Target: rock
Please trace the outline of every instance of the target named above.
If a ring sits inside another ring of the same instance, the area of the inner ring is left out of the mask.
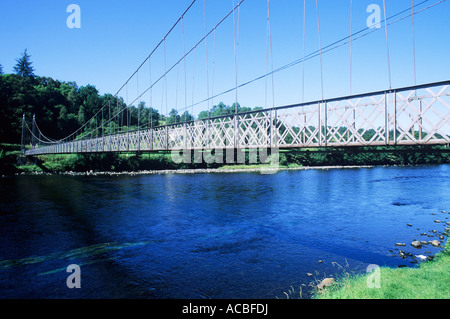
[[[335,284],[335,279],[333,278],[326,278],[316,287],[320,290],[321,290],[326,287],[328,287],[334,284]]]
[[[419,242],[423,245],[428,245],[428,242],[426,241],[421,241]]]
[[[311,273],[307,273],[307,274],[308,277],[312,277],[314,275]]]
[[[437,240],[432,240],[434,241],[430,241],[430,244],[435,247],[439,247],[440,246],[440,242]]]
[[[407,224],[407,226],[412,227],[412,224]]]
[[[402,243],[397,243],[394,245],[399,246],[406,246],[406,244]]]
[[[433,222],[437,223],[440,223],[440,220],[436,220]]]
[[[419,249],[423,246],[422,245],[420,241],[413,241],[411,244],[411,246],[417,249]]]
[[[420,260],[427,260],[427,257],[423,255],[416,255],[415,257]]]

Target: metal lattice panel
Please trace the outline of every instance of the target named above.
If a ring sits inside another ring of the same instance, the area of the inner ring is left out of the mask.
[[[26,151],[26,155],[32,155],[58,153],[67,153],[172,150],[191,149],[270,148],[346,146],[395,145],[417,145],[450,144],[450,81],[445,82],[327,100],[270,109],[170,125],[140,131],[126,132],[112,135],[72,140],[64,143],[50,144]]]

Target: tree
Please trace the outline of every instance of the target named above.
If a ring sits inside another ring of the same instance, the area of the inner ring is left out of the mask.
[[[187,122],[192,121],[194,120],[194,116],[192,115],[187,111],[185,111],[180,117],[180,121],[183,122]]]
[[[82,104],[79,108],[77,119],[79,125],[81,125],[85,124],[85,120],[86,116],[85,115],[85,111],[83,106]]]
[[[0,75],[3,75],[4,74],[2,65],[0,63]]]
[[[154,108],[150,107],[144,109],[144,114],[140,115],[142,116],[142,122],[148,121],[148,126],[153,128],[159,126],[159,123],[160,115],[158,110]]]
[[[20,59],[16,59],[17,63],[14,67],[14,71],[19,75],[23,77],[33,78],[35,76],[34,73],[34,68],[32,67],[32,63],[30,60],[31,56],[27,54],[27,49],[25,49],[24,53]]]
[[[166,124],[174,124],[180,122],[180,116],[178,115],[178,111],[174,109],[172,109],[169,114],[169,118],[168,116]]]
[[[201,111],[198,116],[198,119],[205,119],[210,117],[210,112],[206,111]]]

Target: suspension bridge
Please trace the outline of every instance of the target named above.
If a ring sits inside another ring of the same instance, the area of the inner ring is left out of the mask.
[[[315,1],[318,43],[318,49],[307,56],[305,52],[306,0],[303,5],[303,37],[303,55],[296,60],[274,69],[273,65],[272,28],[270,1],[260,3],[267,8],[266,25],[265,52],[253,53],[264,55],[266,72],[262,75],[244,82],[239,82],[239,33],[241,9],[245,8],[246,0],[237,1],[212,28],[207,29],[205,0],[203,1],[204,17],[204,35],[187,50],[186,46],[185,21],[190,12],[200,2],[193,0],[169,31],[113,97],[90,119],[76,131],[61,139],[48,138],[39,128],[36,117],[29,126],[24,114],[22,125],[22,148],[27,156],[51,154],[122,152],[138,152],[221,149],[346,147],[357,146],[450,145],[450,80],[417,85],[415,53],[415,16],[444,3],[446,0],[411,2],[411,7],[381,21],[378,28],[368,27],[353,33],[351,17],[349,35],[326,46],[321,45],[319,0]],[[346,95],[324,99],[322,56],[337,48],[348,47],[350,63],[349,86],[352,92],[352,71],[353,45],[357,40],[384,29],[386,50],[388,81],[385,90]],[[304,99],[305,63],[312,58],[320,61],[319,67],[321,97],[312,101],[276,106],[274,100],[274,75],[296,66],[302,66],[302,86],[298,88]],[[407,19],[411,21],[413,40],[411,44],[414,74],[412,86],[392,88],[388,29],[394,24]],[[195,120],[180,117],[178,122],[154,126],[152,119],[141,119],[140,108],[136,109],[138,121],[134,126],[129,123],[131,106],[147,99],[152,107],[157,86],[160,86],[162,104],[177,110],[181,100],[185,100],[180,110],[185,111],[201,105],[208,109],[207,117]],[[214,84],[217,40],[220,28],[229,28],[228,37],[232,37],[232,60],[229,69],[234,69],[234,75],[229,88],[217,93]],[[264,82],[264,89],[254,94],[265,95],[266,107],[244,112],[238,111],[239,91],[257,81]],[[210,108],[213,101],[228,94],[234,95],[234,113],[219,116],[211,116]],[[179,57],[168,65],[167,41],[177,30],[179,34]],[[206,97],[188,103],[188,86],[206,86]],[[203,70],[205,81],[196,81],[200,53],[205,63]],[[119,110],[113,104],[122,95],[126,96],[125,106]],[[128,100],[133,81],[136,85],[134,99]],[[173,92],[169,92],[168,79],[174,79]],[[155,78],[155,66],[159,66],[160,72]],[[145,89],[141,89],[143,82],[149,83]],[[349,7],[352,18],[353,1]],[[382,6],[386,14],[386,0]],[[267,102],[270,94],[273,102]],[[25,145],[32,145],[26,150]]]

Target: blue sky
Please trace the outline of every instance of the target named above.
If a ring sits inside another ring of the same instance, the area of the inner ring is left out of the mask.
[[[46,0],[3,0],[0,4],[0,63],[7,74],[11,72],[16,60],[27,47],[37,75],[48,76],[64,81],[75,81],[80,86],[92,84],[102,93],[115,93],[161,40],[192,0],[134,0],[130,1]],[[140,99],[160,109],[163,114],[172,107],[182,109],[233,87],[235,83],[233,16],[229,16],[207,39],[207,47],[203,42],[186,59],[186,73],[183,61]],[[166,40],[165,47],[161,46],[120,94],[130,102],[168,69],[205,34],[204,16],[204,3],[206,7],[206,27],[208,31],[232,9],[232,0],[198,0]],[[450,79],[450,18],[450,1],[446,1],[415,16],[417,84]],[[321,88],[319,56],[305,62],[305,97],[302,96],[302,63],[274,75],[274,95],[272,99],[272,78],[263,79],[238,90],[238,99],[241,105],[253,107],[292,104],[321,98]],[[271,70],[270,57],[267,64],[267,0],[244,0],[239,12],[238,84],[249,81]],[[303,0],[271,0],[270,6],[273,65],[275,69],[303,57]],[[352,48],[352,93],[358,93],[387,89],[389,85],[385,36],[383,28],[363,38],[354,41]],[[392,87],[414,85],[413,67],[412,21],[410,17],[388,26]],[[343,96],[350,94],[350,47],[348,44],[322,55],[324,98]],[[350,35],[350,0],[319,0],[321,43],[323,47]],[[315,1],[307,0],[305,54],[309,54],[319,49]],[[383,8],[383,0],[353,0],[353,32],[366,28],[366,21],[370,14],[366,10],[368,5],[376,4]],[[81,29],[69,29],[65,22],[70,15],[65,9],[73,2],[81,7]],[[388,17],[411,7],[411,0],[386,0]],[[232,92],[190,109],[195,114],[221,101],[232,105],[236,94]],[[421,9],[440,1],[430,0],[416,8]],[[424,0],[413,0],[417,5]]]

